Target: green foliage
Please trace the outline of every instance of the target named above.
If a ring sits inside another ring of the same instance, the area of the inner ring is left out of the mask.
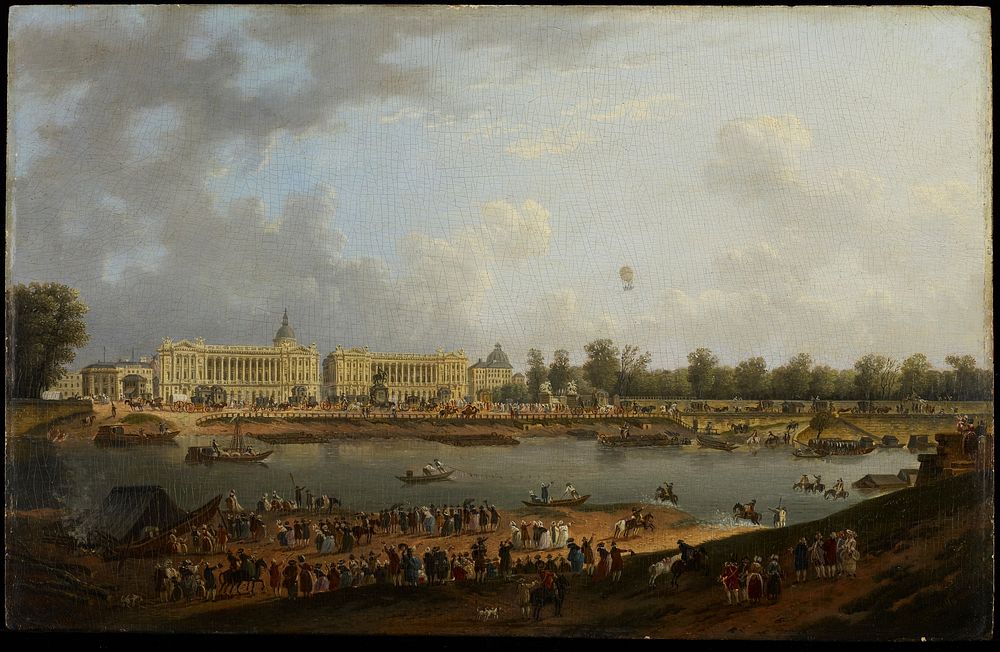
[[[716,368],[711,394],[712,398],[728,400],[732,398],[737,393],[735,370],[731,367],[725,366],[721,366]]]
[[[921,397],[927,392],[928,388],[929,373],[933,367],[924,353],[917,353],[910,356],[903,361],[900,372],[901,395],[904,399],[913,396]]]
[[[830,411],[822,411],[815,414],[810,420],[810,427],[820,436],[824,430],[834,423],[836,419],[833,416]]]
[[[10,392],[14,397],[35,398],[64,375],[64,367],[75,359],[75,350],[90,341],[83,317],[89,309],[79,298],[78,290],[56,283],[32,283],[27,286],[19,283],[6,291],[8,323],[14,326],[9,334],[13,343],[13,375]]]
[[[640,355],[638,346],[630,345],[626,345],[621,351],[619,365],[618,377],[615,386],[615,393],[621,396],[630,395],[633,381],[636,375],[645,373],[648,365],[651,360],[651,355],[648,351]]]
[[[690,383],[692,394],[697,398],[703,398],[713,385],[715,372],[719,360],[708,348],[699,348],[687,355],[688,363],[687,378]]]
[[[554,352],[552,363],[549,365],[548,380],[551,384],[553,391],[557,393],[565,389],[569,380],[569,373],[570,367],[569,352],[564,349],[559,349]]]
[[[899,376],[900,365],[895,359],[883,355],[871,353],[864,356],[856,362],[854,366],[857,373],[855,383],[860,397],[869,400],[882,400],[890,398],[895,394],[894,389]]]
[[[774,398],[805,399],[810,397],[809,391],[812,379],[811,369],[813,365],[811,357],[808,353],[799,353],[783,365],[775,369],[772,374],[772,387]]]
[[[493,397],[495,402],[505,402],[509,400],[518,403],[525,403],[531,400],[528,388],[524,385],[517,383],[508,383],[494,390]]]
[[[765,359],[758,356],[740,362],[735,369],[735,380],[736,391],[742,398],[762,398],[769,395],[769,380],[767,366]]]
[[[541,384],[545,382],[547,377],[547,371],[542,352],[533,348],[528,350],[527,361],[528,370],[526,377],[527,390],[532,401],[538,401],[539,397],[539,391]]]
[[[614,391],[620,370],[619,351],[609,338],[595,340],[589,343],[584,348],[588,360],[583,364],[583,370],[592,387],[606,391]]]

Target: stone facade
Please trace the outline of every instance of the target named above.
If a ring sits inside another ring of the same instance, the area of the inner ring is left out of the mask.
[[[83,377],[81,372],[67,372],[65,376],[46,389],[45,391],[53,391],[60,392],[64,398],[83,397]]]
[[[144,357],[137,362],[129,361],[120,361],[113,363],[96,363],[85,367],[81,370],[79,395],[86,397],[106,396],[113,400],[120,400],[124,398],[148,398],[153,395],[154,375],[153,365]]]
[[[402,403],[408,400],[433,400],[442,403],[464,398],[467,393],[466,370],[468,360],[463,350],[449,352],[439,349],[433,354],[399,353],[384,353],[372,352],[366,347],[346,349],[339,346],[323,360],[323,391],[327,400],[368,400],[375,374],[381,371],[384,375],[384,384],[388,391],[388,400],[395,403]]]
[[[481,358],[468,369],[468,382],[471,401],[492,401],[492,391],[502,386],[512,382],[513,369],[506,354],[502,350],[502,346],[498,343],[484,362]]]
[[[183,340],[175,343],[167,337],[157,351],[156,364],[158,375],[158,397],[170,403],[175,395],[185,395],[196,401],[205,400],[216,403],[259,403],[312,402],[320,400],[319,358],[315,342],[307,347],[296,342],[294,332],[289,324],[287,312],[271,346],[235,345],[211,345],[198,338],[194,341]]]

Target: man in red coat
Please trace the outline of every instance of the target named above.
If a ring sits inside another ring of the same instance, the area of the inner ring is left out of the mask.
[[[837,539],[835,531],[823,543],[824,558],[826,569],[827,577],[832,578],[836,578],[836,565],[838,560]]]
[[[615,542],[613,542],[610,550],[611,562],[611,567],[610,567],[613,583],[620,581],[623,569],[624,569],[624,561],[622,555],[622,550],[618,548]],[[634,555],[634,551],[630,550],[626,550],[623,552],[628,552]]]
[[[740,586],[739,569],[736,563],[729,561],[726,562],[720,578],[727,596],[729,605],[739,604],[740,600]]]

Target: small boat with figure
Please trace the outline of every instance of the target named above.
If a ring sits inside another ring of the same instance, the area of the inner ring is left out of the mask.
[[[697,437],[698,444],[703,447],[727,451],[731,451],[739,447],[739,445],[726,442],[704,434],[698,434]]]
[[[536,501],[522,501],[523,504],[532,507],[572,507],[582,505],[591,496],[589,495],[583,495],[575,498],[558,500],[552,500],[548,502],[544,502],[539,499]]]
[[[250,463],[261,462],[268,458],[273,452],[272,450],[257,452],[252,445],[247,444],[237,422],[230,446],[224,449],[219,447],[213,439],[212,446],[189,446],[185,461],[192,463],[213,463],[217,462],[230,463]]]
[[[141,445],[164,444],[173,444],[175,438],[181,431],[161,429],[163,430],[146,432],[144,428],[140,427],[134,431],[126,430],[125,424],[118,423],[107,425],[101,425],[93,439],[96,446],[127,447]]]
[[[433,464],[427,464],[422,469],[424,475],[417,475],[411,470],[407,470],[405,476],[396,476],[399,480],[409,484],[420,484],[446,480],[453,474],[455,469],[449,469],[443,466],[439,460],[435,460]]]

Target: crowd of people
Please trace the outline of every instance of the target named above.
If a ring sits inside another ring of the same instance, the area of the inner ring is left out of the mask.
[[[859,555],[856,533],[849,529],[832,532],[825,538],[817,532],[811,545],[803,536],[791,551],[795,578],[793,586],[808,581],[809,569],[813,569],[814,579],[835,579],[839,577],[856,578]],[[782,581],[785,577],[778,554],[773,554],[765,565],[761,557],[744,557],[739,563],[734,555],[727,561],[719,578],[727,595],[728,605],[755,604],[765,597],[772,601],[778,600],[781,592]]]

